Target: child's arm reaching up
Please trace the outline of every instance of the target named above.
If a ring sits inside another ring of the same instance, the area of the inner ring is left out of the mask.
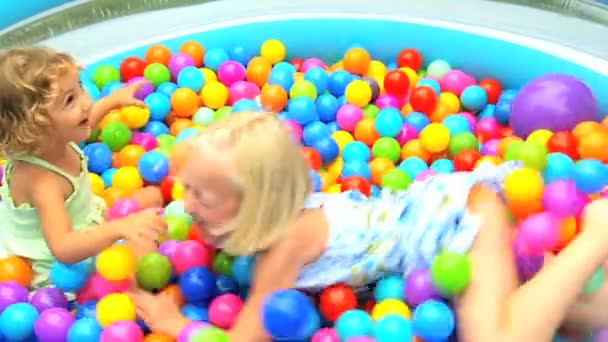
[[[124,88],[120,89],[105,97],[97,101],[93,106],[89,120],[91,128],[95,128],[103,118],[107,114],[112,110],[120,106],[136,105],[141,107],[145,106],[145,103],[135,97],[135,93],[139,91],[146,81],[138,81]]]

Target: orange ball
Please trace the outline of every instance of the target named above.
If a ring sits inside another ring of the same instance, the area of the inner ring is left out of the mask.
[[[13,281],[18,283],[25,287],[29,287],[33,277],[33,274],[31,266],[28,261],[20,257],[16,256],[10,256],[6,258],[0,259],[0,282]]]
[[[287,93],[281,86],[277,85],[267,85],[262,88],[260,97],[260,101],[262,106],[265,110],[274,112],[278,112],[284,109],[287,103],[288,97]]]
[[[409,141],[404,144],[402,148],[401,155],[401,159],[404,160],[410,157],[417,157],[423,160],[428,164],[431,158],[431,153],[426,150],[421,143],[420,139],[416,138]]]
[[[170,102],[173,110],[177,117],[184,118],[189,118],[197,111],[199,107],[199,103],[200,99],[196,92],[188,88],[180,88],[175,90],[171,96]]]
[[[182,118],[178,118],[171,124],[170,129],[170,134],[174,136],[177,136],[183,129],[192,127],[193,126],[193,122],[191,120]]]
[[[577,225],[576,219],[574,217],[565,218],[560,224],[559,237],[557,247],[559,250],[565,247],[573,240],[576,235],[578,230]]]
[[[188,55],[191,56],[194,62],[195,66],[199,67],[203,64],[203,60],[205,51],[202,45],[195,41],[187,41],[180,47],[179,51]]]
[[[455,114],[450,110],[450,108],[441,103],[437,103],[434,110],[431,112],[430,117],[429,116],[431,122],[435,122],[439,123],[443,121],[443,119],[444,119],[451,114]]]
[[[380,137],[375,128],[375,119],[371,118],[364,118],[356,124],[354,132],[354,136],[356,140],[360,141],[369,146],[372,146]]]
[[[507,136],[509,137],[502,138],[498,144],[497,148],[498,156],[503,159],[505,159],[504,158],[509,147],[512,143],[517,141],[521,141],[523,140],[519,137],[515,136]]]
[[[594,130],[584,135],[579,138],[579,142],[577,150],[581,158],[596,159],[600,161],[608,161],[608,134],[602,130]]]
[[[137,164],[142,155],[146,152],[144,148],[139,145],[131,144],[124,147],[118,154],[117,159],[118,167],[123,167],[130,166],[137,167]]]
[[[117,168],[120,166],[119,160],[118,157],[118,152],[113,152],[112,155],[112,167]]]
[[[268,59],[264,57],[259,56],[251,59],[247,65],[246,74],[246,80],[251,82],[261,87],[266,83],[270,74],[272,68],[272,64]]]
[[[174,284],[171,284],[161,291],[161,293],[165,293],[167,294],[173,299],[174,303],[181,307],[185,304],[185,299],[181,293],[180,289],[179,289],[178,285]]]
[[[343,66],[346,71],[362,76],[366,74],[369,68],[371,60],[370,54],[364,49],[360,48],[352,48],[345,53],[343,60]]]
[[[165,119],[165,122],[168,127],[170,127],[178,118],[175,112],[174,111],[170,111]]]
[[[99,128],[103,130],[105,127],[111,123],[116,122],[120,122],[125,123],[122,112],[121,110],[113,110],[103,117],[99,124]]]
[[[172,55],[169,49],[164,46],[160,45],[155,45],[150,47],[147,51],[145,55],[145,60],[147,64],[158,63],[165,65],[167,65]]]
[[[175,342],[175,339],[166,335],[158,333],[150,333],[145,336],[143,342]]]
[[[107,207],[112,207],[115,202],[125,197],[125,193],[121,190],[117,188],[111,187],[109,187],[103,191],[102,197],[106,203]]]
[[[591,132],[598,131],[598,130],[602,131],[605,129],[600,123],[592,121],[585,121],[576,125],[572,131],[572,133],[576,140],[579,141],[582,137],[591,133]]]
[[[395,168],[395,164],[390,160],[386,158],[377,158],[370,161],[369,165],[371,172],[371,183],[375,185],[380,186],[382,181],[383,176],[390,170]]]

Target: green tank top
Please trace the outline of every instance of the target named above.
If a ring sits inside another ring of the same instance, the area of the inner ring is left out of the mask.
[[[76,177],[41,159],[31,156],[24,156],[7,160],[5,165],[4,182],[0,189],[0,194],[3,200],[0,204],[0,258],[15,255],[28,259],[31,263],[34,274],[34,278],[30,289],[35,290],[49,285],[49,272],[54,259],[43,236],[37,210],[26,202],[16,207],[9,193],[9,184],[12,167],[15,161],[22,161],[42,167],[63,177],[72,185],[73,191],[64,203],[74,230],[81,230],[91,226],[99,225],[104,221],[106,208],[104,200],[93,193],[91,189],[88,173],[86,157],[76,144],[69,144],[80,155],[81,165],[81,173]]]

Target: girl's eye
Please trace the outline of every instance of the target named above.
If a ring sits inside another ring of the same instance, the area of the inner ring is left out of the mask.
[[[74,99],[74,96],[73,95],[69,95],[66,99],[66,105],[71,105],[69,104],[73,103]]]

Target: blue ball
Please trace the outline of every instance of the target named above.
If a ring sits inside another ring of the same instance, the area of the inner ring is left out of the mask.
[[[256,101],[245,98],[244,98],[235,102],[232,107],[232,113],[259,111],[262,109],[261,107]]]
[[[347,101],[345,96],[344,95],[337,97],[339,107],[341,107],[347,104]]]
[[[180,71],[177,78],[177,83],[179,87],[184,88],[188,88],[198,93],[202,88],[205,81],[204,76],[202,72],[199,68],[192,66],[187,66]]]
[[[253,58],[254,54],[255,53],[251,50],[242,46],[234,46],[229,52],[229,53],[230,60],[236,61],[243,65],[247,65],[249,61]]]
[[[282,61],[273,66],[271,73],[276,71],[285,72],[293,75],[297,70],[296,70],[295,66],[288,62]]]
[[[453,312],[447,305],[440,301],[434,300],[428,300],[416,307],[412,318],[415,334],[425,340],[432,341],[444,341],[451,335],[454,330],[455,324],[455,318]]]
[[[496,104],[494,111],[494,117],[499,123],[506,126],[509,122],[510,115],[512,102],[517,94],[517,90],[507,90],[503,91]]]
[[[148,151],[143,154],[137,163],[137,167],[140,174],[145,181],[152,184],[158,184],[168,175],[169,171],[169,161],[165,154],[159,151]]]
[[[316,106],[314,101],[310,98],[305,96],[301,96],[293,99],[288,103],[288,113],[287,118],[294,121],[300,125],[304,126],[310,123],[319,119],[316,110]]]
[[[431,90],[432,88],[438,97],[441,93],[440,83],[433,79],[429,78],[422,78],[416,85],[416,87],[426,86],[431,88]]]
[[[370,160],[371,156],[370,148],[362,142],[358,141],[353,141],[348,143],[343,147],[342,154],[342,158],[344,162],[357,161],[364,161],[368,162]]]
[[[430,167],[431,169],[440,174],[446,174],[453,173],[454,171],[454,166],[452,161],[448,159],[438,159],[433,162]]]
[[[160,121],[149,121],[143,129],[143,132],[148,133],[156,137],[157,137],[164,134],[169,134],[170,130],[165,123],[164,123]]]
[[[169,113],[171,109],[170,99],[164,93],[154,92],[147,96],[144,101],[150,112],[150,120],[159,121],[164,121]]]
[[[328,89],[330,93],[337,97],[344,95],[346,87],[353,79],[351,74],[346,71],[342,70],[337,70],[331,74],[329,78]]]
[[[99,341],[103,329],[102,328],[97,321],[95,317],[85,317],[75,321],[68,331],[67,338],[66,337],[67,342],[95,342]]]
[[[231,277],[223,274],[218,274],[216,277],[216,291],[217,295],[230,294],[239,294],[239,287],[235,280]]]
[[[304,126],[302,134],[304,144],[308,146],[312,146],[317,140],[330,137],[330,133],[328,128],[323,122],[319,121],[314,121]]]
[[[217,72],[221,64],[229,60],[229,56],[227,52],[223,49],[219,48],[210,48],[205,54],[204,59],[204,63],[205,67]]]
[[[111,81],[106,84],[101,91],[101,97],[105,97],[111,94],[120,89],[124,88],[125,86],[124,84],[118,81]]]
[[[322,163],[326,164],[331,162],[335,160],[338,156],[340,152],[339,147],[337,143],[334,139],[330,137],[326,137],[318,140],[311,146],[318,151],[322,159]]]
[[[466,118],[460,115],[456,114],[452,114],[447,116],[443,119],[442,123],[449,131],[452,137],[460,133],[465,132],[470,132],[470,126]]]
[[[394,108],[390,107],[386,107],[379,111],[375,119],[375,128],[378,134],[383,137],[393,137],[397,136],[400,132],[403,125],[403,120],[402,115],[400,111]]]
[[[417,133],[420,133],[430,122],[428,116],[422,113],[418,112],[410,112],[404,119],[404,123],[406,123],[410,125],[416,129]]]
[[[371,197],[372,197],[376,198],[380,196],[381,192],[380,188],[377,186],[372,184],[371,187]]]
[[[387,66],[387,70],[389,71],[394,70],[396,70],[398,67],[396,63],[397,62],[391,62],[386,65]]]
[[[201,131],[200,130],[196,128],[190,127],[191,128],[186,128],[180,131],[176,137],[175,142],[175,143],[186,142],[199,135]]]
[[[156,90],[157,93],[161,93],[169,98],[171,97],[173,93],[178,87],[175,83],[171,82],[166,82],[159,85]]]
[[[262,312],[262,320],[264,328],[271,336],[274,340],[308,340],[319,327],[320,322],[320,318],[312,302],[302,293],[294,289],[285,289],[273,293],[267,297],[263,305]]]
[[[73,292],[83,287],[91,271],[91,263],[89,260],[85,260],[78,263],[69,265],[60,263],[56,261],[53,262],[50,271],[50,281],[58,288],[66,292]]]
[[[563,180],[571,180],[573,176],[574,170],[574,162],[568,155],[561,153],[552,153],[547,156],[547,161],[545,169],[543,171],[543,176],[546,184],[549,184],[556,180],[562,179]]]
[[[346,179],[347,177],[354,176],[359,176],[363,178],[368,181],[371,179],[371,170],[369,164],[363,160],[358,160],[356,159],[348,162],[345,162],[343,166],[341,171],[341,175],[342,179]]]
[[[208,310],[206,307],[194,305],[195,304],[185,304],[182,308],[182,314],[188,319],[194,321],[199,321],[208,322],[209,318],[208,317]]]
[[[93,83],[89,82],[83,82],[82,85],[83,89],[88,93],[91,98],[93,102],[95,102],[101,98],[101,93],[97,87]]]
[[[215,296],[215,286],[216,280],[214,274],[204,267],[193,267],[182,274],[178,282],[178,285],[184,298],[189,302],[206,301]]]
[[[340,130],[340,129],[336,121],[330,121],[332,122],[328,122],[327,125],[326,125],[331,135],[332,134],[336,132],[336,131]]]
[[[472,85],[464,89],[460,96],[460,100],[463,107],[476,112],[482,109],[486,106],[488,100],[486,91],[481,87],[477,85]]]
[[[488,104],[480,111],[478,115],[478,119],[490,118],[494,118],[494,114],[496,106],[492,104]]]
[[[372,336],[374,323],[368,313],[359,309],[355,309],[344,312],[336,321],[335,328],[341,341],[344,341],[355,337]]]
[[[314,85],[316,89],[318,94],[324,93],[327,90],[329,82],[329,76],[326,70],[319,67],[315,67],[308,69],[304,76],[304,80],[310,81]]]
[[[374,336],[376,342],[410,341],[412,340],[413,332],[412,323],[404,317],[396,314],[389,314],[377,321],[374,327]]]
[[[601,192],[608,184],[608,167],[600,161],[592,159],[583,159],[574,164],[573,178],[579,191],[586,194],[591,194]]]
[[[83,152],[87,159],[87,166],[89,171],[98,174],[100,174],[111,167],[112,163],[112,153],[108,146],[102,143],[97,142],[88,145],[84,147]]]
[[[231,268],[234,280],[238,283],[241,288],[243,288],[251,284],[252,275],[255,262],[255,258],[248,256],[237,256],[233,261]]]
[[[289,92],[294,82],[293,73],[282,69],[274,70],[270,73],[267,83],[270,85],[277,85],[283,88],[287,92]]]
[[[110,168],[106,170],[101,174],[102,179],[104,182],[104,187],[107,188],[111,186],[112,184],[112,179],[114,175],[117,171],[117,168]]]
[[[338,101],[336,97],[328,93],[319,95],[316,101],[316,106],[320,121],[327,122],[335,121],[338,108],[339,108]]]
[[[313,191],[316,192],[321,192],[322,188],[322,180],[320,174],[314,170],[311,169],[310,171],[310,175],[312,180],[313,186]]]
[[[404,284],[403,277],[399,274],[392,274],[384,277],[379,280],[374,289],[374,297],[376,302],[380,302],[386,299],[392,299],[405,300],[404,295]]]
[[[87,317],[91,318],[96,319],[96,308],[97,302],[93,300],[84,303],[77,308],[75,316],[76,319],[79,320]]]
[[[38,310],[28,303],[17,303],[9,306],[0,314],[0,332],[8,341],[21,341],[30,338],[34,333],[34,324],[39,316]]]

